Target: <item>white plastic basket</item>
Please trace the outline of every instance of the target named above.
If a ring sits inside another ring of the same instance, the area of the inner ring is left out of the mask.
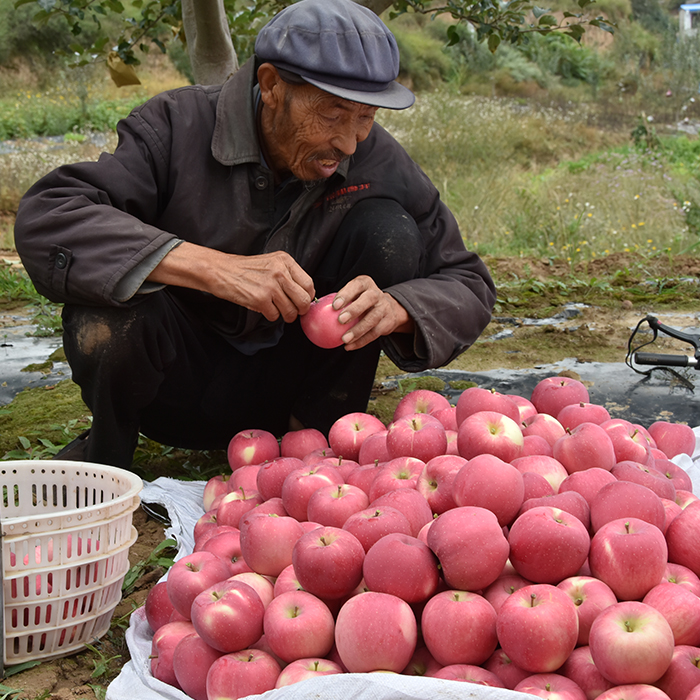
[[[131,521],[143,484],[138,476],[119,468],[84,462],[28,460],[0,462],[0,512],[4,647],[3,665],[67,655],[79,650],[108,631],[114,609],[121,599],[121,585],[129,567],[128,552],[138,535]]]

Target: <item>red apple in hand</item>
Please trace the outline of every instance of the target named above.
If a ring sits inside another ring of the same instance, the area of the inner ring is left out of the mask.
[[[300,317],[300,323],[303,331],[310,341],[321,348],[328,349],[338,347],[343,344],[342,337],[347,332],[356,324],[359,319],[354,319],[342,325],[338,319],[343,310],[334,310],[332,305],[337,293],[331,293],[316,300],[311,304],[308,312]]]

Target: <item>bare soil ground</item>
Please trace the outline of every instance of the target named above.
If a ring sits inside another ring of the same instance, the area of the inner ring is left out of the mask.
[[[688,315],[700,313],[700,259],[690,256],[644,260],[634,256],[618,255],[588,263],[585,267],[573,268],[562,262],[533,259],[493,259],[487,261],[499,285],[499,300],[493,322],[475,345],[451,364],[449,368],[479,371],[500,368],[528,368],[574,356],[582,361],[623,362],[631,329],[648,313],[655,313],[667,325],[682,328],[689,325]],[[132,608],[142,604],[149,590],[162,574],[162,569],[147,567],[133,590],[117,607],[111,631],[95,645],[97,652],[87,651],[67,658],[43,662],[35,667],[4,679],[2,684],[18,691],[13,697],[31,700],[80,700],[104,697],[105,688],[129,657],[123,634]],[[162,525],[139,509],[133,518],[140,537],[129,553],[132,565],[144,561],[164,537]],[[385,382],[402,373],[384,358],[378,370],[372,410],[386,419],[400,397],[400,392],[384,390]],[[151,456],[142,467],[150,470],[149,474],[172,473],[174,460],[197,462],[191,453],[185,456],[176,452],[165,459]],[[572,303],[579,304],[580,315],[553,326],[535,326],[524,323],[523,318],[545,318],[553,316]],[[663,340],[657,351],[688,353],[689,346]],[[225,468],[223,455],[210,454],[202,461],[209,469]],[[494,341],[494,336],[504,330],[513,331],[509,337]],[[0,416],[0,434],[9,427]],[[76,392],[74,413],[80,413],[79,399]]]

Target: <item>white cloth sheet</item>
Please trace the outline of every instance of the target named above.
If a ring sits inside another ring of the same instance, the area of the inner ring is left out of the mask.
[[[478,700],[511,700],[523,698],[523,693],[440,679],[377,673],[373,674],[343,674],[316,678],[248,698],[259,700],[398,700],[462,700],[469,697]],[[107,689],[106,700],[189,700],[185,693],[154,678],[150,673],[150,655],[152,634],[145,617],[145,611],[142,606],[132,614],[126,638],[131,658]],[[173,525],[166,529],[166,537],[173,537],[179,544],[176,560],[191,553],[194,545],[193,534],[194,525],[204,512],[202,505],[204,482],[184,482],[162,477],[153,482],[146,482],[141,496],[145,503],[158,503],[166,507]],[[695,427],[696,448],[692,458],[682,455],[672,460],[687,471],[692,478],[694,494],[700,494],[700,427]]]

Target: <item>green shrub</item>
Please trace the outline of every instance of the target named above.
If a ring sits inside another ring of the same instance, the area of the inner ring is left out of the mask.
[[[417,90],[424,90],[433,88],[446,80],[453,68],[452,62],[444,50],[444,41],[432,37],[427,33],[416,31],[407,31],[398,26],[393,29],[401,57],[401,78]]]

